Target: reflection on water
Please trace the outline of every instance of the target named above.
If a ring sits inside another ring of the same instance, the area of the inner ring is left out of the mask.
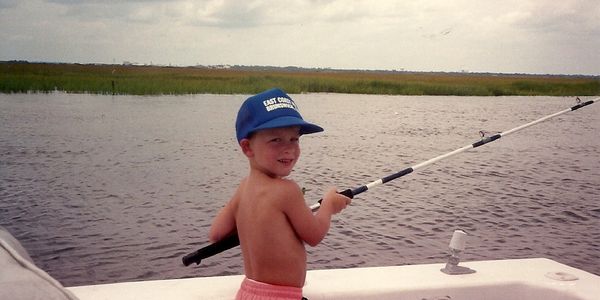
[[[243,272],[239,248],[205,260],[201,267],[182,267],[180,257],[206,244],[209,222],[247,171],[246,161],[236,146],[233,122],[244,95],[206,95],[150,97],[54,94],[0,94],[0,223],[20,239],[38,265],[68,286],[119,281],[238,274]],[[591,105],[437,164],[359,195],[348,210],[337,216],[325,242],[310,250],[309,269],[444,262],[451,231],[460,227],[470,234],[465,260],[540,257],[544,256],[600,275],[600,144],[596,136],[600,126],[600,105]],[[305,118],[326,128],[324,133],[302,137],[303,156],[291,176],[309,190],[306,200],[312,205],[328,186],[355,187],[476,141],[480,130],[498,133],[574,105],[571,98],[523,97],[428,97],[304,94],[294,96]]]

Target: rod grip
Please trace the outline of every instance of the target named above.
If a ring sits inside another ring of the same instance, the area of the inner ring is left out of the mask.
[[[337,193],[340,194],[341,194],[351,199],[353,199],[354,195],[355,195],[351,189],[347,189]],[[319,205],[320,204],[322,204],[323,199],[318,200]]]
[[[354,193],[352,189],[347,189],[345,190],[344,190],[340,192],[338,192],[338,193],[343,195],[351,199],[353,199],[354,195]]]
[[[182,260],[184,266],[188,266],[193,263],[200,264],[201,260],[212,256],[222,252],[240,245],[239,238],[236,231],[234,233],[216,242],[211,244],[191,253],[184,256]]]

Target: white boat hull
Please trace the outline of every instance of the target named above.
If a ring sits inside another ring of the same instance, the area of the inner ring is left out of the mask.
[[[465,262],[460,264],[477,271],[473,274],[457,275],[448,275],[440,271],[444,264],[434,264],[325,270],[308,270],[304,294],[309,300],[328,299],[405,299],[432,300],[453,299],[504,300],[508,299],[585,300],[600,300],[600,276],[596,275],[544,258]],[[82,300],[176,299],[180,300],[203,299],[233,299],[243,277],[242,275],[230,276],[210,277],[119,283],[73,287],[67,288]]]

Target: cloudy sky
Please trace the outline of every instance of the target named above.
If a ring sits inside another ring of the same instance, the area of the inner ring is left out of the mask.
[[[140,63],[184,66],[195,65],[255,65],[424,71],[460,71],[514,73],[600,75],[600,1],[596,0],[368,0],[203,0],[195,1],[173,0],[0,0],[0,60],[17,60],[90,63],[121,63],[125,61]]]

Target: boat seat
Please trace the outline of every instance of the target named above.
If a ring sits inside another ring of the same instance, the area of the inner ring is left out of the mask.
[[[15,237],[10,234],[6,229],[0,226],[0,299],[23,300],[48,299],[49,300],[77,300],[79,299],[67,290],[56,280],[47,273],[36,266],[27,252]]]

